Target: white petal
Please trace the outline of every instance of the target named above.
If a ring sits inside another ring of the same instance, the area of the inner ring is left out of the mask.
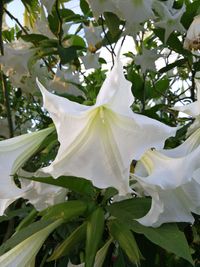
[[[9,139],[1,141],[0,144],[0,170],[1,180],[0,197],[1,201],[0,203],[1,211],[3,211],[6,206],[17,198],[22,197],[24,190],[17,187],[13,179],[11,176],[15,174],[18,170],[26,161],[37,149],[46,136],[52,132],[54,128],[52,127],[47,129],[33,133],[23,135]]]
[[[199,166],[200,148],[200,128],[192,136],[181,145],[174,149],[158,151],[149,151],[145,153],[135,170],[135,178],[144,190],[146,195],[150,195],[152,198],[152,205],[150,211],[143,218],[139,219],[139,222],[148,226],[154,226],[156,227],[165,222],[188,222],[193,223],[194,219],[190,212],[200,214],[200,170]],[[146,171],[142,170],[143,167]]]
[[[21,186],[23,190],[24,188],[25,194],[24,192],[23,198],[28,200],[28,202],[32,204],[38,211],[40,211],[48,207],[65,201],[66,199],[66,193],[67,193],[66,189],[61,187],[44,183],[37,182],[26,179],[20,178]],[[33,177],[35,173],[29,173],[22,170],[20,170],[19,176],[26,177]],[[44,174],[38,172],[38,176],[43,177],[45,177]]]
[[[130,164],[133,159],[138,159],[148,148],[153,147],[161,148],[166,138],[174,134],[177,128],[172,128],[152,119],[138,114],[134,114],[130,108],[133,101],[133,96],[131,92],[131,83],[124,78],[122,63],[118,59],[113,69],[106,79],[100,91],[95,105],[90,107],[78,104],[61,97],[56,96],[50,93],[40,84],[39,85],[43,95],[44,102],[44,106],[49,112],[56,126],[60,145],[56,158],[52,164],[48,167],[42,170],[56,178],[62,175],[70,175],[83,177],[92,181],[95,186],[102,188],[113,186],[117,188],[120,194],[125,194],[130,192],[129,185],[129,172]]]
[[[10,250],[1,256],[0,257],[0,266],[5,267],[25,267],[30,266],[34,260],[35,257],[45,240],[52,231],[59,226],[62,222],[61,220],[58,220],[43,229],[30,236],[30,237],[26,239]]]

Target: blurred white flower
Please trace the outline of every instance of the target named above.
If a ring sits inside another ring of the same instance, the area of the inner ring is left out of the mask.
[[[160,18],[160,21],[156,22],[154,26],[159,27],[165,29],[165,40],[164,38],[165,43],[166,43],[169,37],[172,32],[177,31],[181,33],[185,33],[185,29],[181,23],[181,18],[186,9],[185,5],[184,3],[181,9],[175,9],[173,8],[174,0],[170,0],[163,2],[161,2],[156,0],[153,2],[153,6],[158,14]]]
[[[111,12],[116,14],[118,11],[116,7],[116,5],[115,1],[111,0],[87,0],[87,1],[90,5],[93,13],[96,19],[98,19],[100,15],[104,13],[105,12]]]
[[[43,140],[53,131],[53,127],[37,132],[26,134],[6,140],[0,141],[0,174],[1,178],[0,199],[0,215],[4,215],[3,214],[8,205],[14,201],[18,198],[22,197],[25,192],[25,189],[18,188],[15,183],[13,176],[26,161],[38,148]]]
[[[56,74],[54,76],[52,81],[51,79],[47,85],[51,91],[54,91],[58,93],[67,93],[76,96],[83,95],[82,91],[78,89],[79,88],[75,85],[80,83],[79,78],[79,74],[78,72],[74,72],[71,68],[65,69],[60,70],[60,68],[57,68]]]
[[[141,55],[137,55],[135,58],[135,64],[141,66],[141,70],[143,74],[146,73],[147,70],[156,70],[156,68],[155,61],[161,56],[157,54],[155,50],[149,50],[143,47]]]
[[[50,224],[41,230],[35,233],[20,243],[4,254],[0,256],[0,266],[5,267],[26,267],[35,266],[34,261],[35,263],[35,258],[38,252],[42,246],[44,242],[51,232],[57,228],[62,222],[62,220],[58,220]]]
[[[185,49],[192,50],[196,50],[200,49],[200,15],[199,15],[195,17],[189,28],[187,32],[187,34],[185,38],[184,45],[183,45]]]
[[[95,105],[91,106],[81,105],[50,93],[39,83],[38,84],[43,95],[44,107],[49,111],[50,115],[54,122],[57,130],[60,147],[57,156],[50,166],[42,169],[45,173],[49,173],[55,178],[64,175],[69,175],[83,177],[92,181],[95,186],[102,188],[106,188],[112,186],[118,189],[119,194],[123,195],[130,192],[129,183],[129,172],[130,164],[133,159],[139,159],[142,154],[150,147],[156,147],[161,148],[166,138],[174,134],[176,129],[167,126],[157,121],[141,115],[133,113],[130,107],[134,99],[131,90],[131,83],[125,79],[123,72],[123,67],[121,63],[118,59],[109,75],[103,84],[97,97]]]
[[[90,25],[88,26],[83,25],[83,29],[84,29],[85,36],[88,46],[88,50],[91,52],[95,52],[100,45],[99,45],[102,41],[101,32],[102,34],[102,27],[98,26],[99,27],[94,27],[90,22]]]
[[[41,0],[41,4],[44,5],[47,10],[47,11],[49,15],[52,11],[53,6],[55,2],[55,0]]]
[[[116,14],[121,18],[125,20],[126,20],[126,28],[134,29],[133,28],[133,26],[136,27],[136,31],[137,31],[137,27],[136,25],[141,23],[151,18],[151,19],[155,17],[154,16],[152,9],[152,6],[153,0],[147,0],[149,1],[143,0],[139,0],[141,1],[135,0],[128,0],[124,1],[118,0],[114,0],[116,1],[112,1],[115,3],[118,10],[118,12]],[[132,34],[130,33],[132,32],[128,31],[129,34]]]
[[[92,69],[90,68],[98,69],[100,66],[99,61],[98,63],[99,53],[95,53],[95,54],[88,51],[87,54],[79,58],[82,60],[82,61],[84,65],[85,69]]]
[[[38,33],[48,37],[50,39],[52,39],[57,38],[55,36],[50,29],[49,26],[48,20],[46,16],[45,17],[45,12],[43,6],[41,8],[40,15],[36,20],[34,24],[33,31],[33,33]]]
[[[139,162],[136,166],[134,176],[143,189],[145,194],[152,197],[152,201],[151,208],[146,215],[138,220],[143,225],[148,226],[159,227],[162,223],[175,222],[186,222],[193,223],[194,219],[190,212],[200,214],[200,168],[199,164],[200,150],[200,129],[199,129],[194,133],[181,145],[174,149],[164,150],[159,151],[151,150],[145,153]]]
[[[4,49],[4,55],[0,57],[0,63],[2,67],[3,72],[8,76],[13,84],[13,86],[18,86],[24,76],[27,76],[29,73],[28,65],[29,61],[34,54],[35,50],[30,48],[30,44],[24,43],[21,39],[13,43],[5,44]]]

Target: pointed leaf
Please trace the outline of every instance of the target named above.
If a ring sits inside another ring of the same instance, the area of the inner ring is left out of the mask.
[[[109,228],[110,232],[113,237],[113,238],[117,240],[120,246],[126,254],[132,263],[138,264],[140,260],[141,256],[141,255],[134,237],[130,230],[129,229],[126,225],[120,222],[116,219],[109,222]]]
[[[49,261],[57,260],[59,258],[69,254],[71,250],[72,251],[74,247],[74,246],[82,240],[84,239],[86,231],[86,223],[81,224],[76,230],[73,231],[69,237],[65,240],[55,249],[53,253],[48,260]]]
[[[75,200],[74,201],[70,201],[63,203],[58,204],[48,208],[44,210],[39,213],[40,216],[44,216],[42,217],[47,220],[50,219],[54,218],[55,219],[63,218],[65,221],[73,219],[73,218],[81,215],[85,212],[87,208],[87,204],[81,201]]]
[[[103,209],[99,207],[92,213],[88,220],[87,225],[86,247],[85,256],[85,267],[93,267],[94,265],[95,258],[100,242],[101,241],[104,228],[104,213]]]

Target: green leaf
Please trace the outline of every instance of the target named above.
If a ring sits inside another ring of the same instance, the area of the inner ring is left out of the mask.
[[[86,0],[80,0],[80,7],[84,15],[88,15],[90,12],[90,8]]]
[[[176,67],[179,67],[184,66],[187,61],[187,59],[183,58],[185,59],[182,59],[178,60],[173,63],[169,64],[165,67],[161,68],[159,71],[160,73],[164,73]]]
[[[31,180],[44,183],[58,186],[69,189],[70,190],[74,192],[78,193],[82,195],[85,195],[93,197],[95,196],[95,190],[91,182],[90,181],[83,178],[70,176],[62,176],[56,179],[55,179],[51,177],[22,177],[25,179]]]
[[[85,212],[87,208],[87,204],[84,202],[77,200],[72,200],[74,201],[69,201],[55,205],[44,210],[39,213],[40,216],[44,216],[42,217],[47,220],[50,219],[57,219],[61,218],[65,220],[66,221],[70,220],[76,217],[81,215]]]
[[[61,65],[62,63],[63,65],[70,62],[71,61],[77,58],[78,57],[77,52],[77,48],[73,46],[71,47],[65,48],[59,45],[58,46],[58,53],[61,61]]]
[[[158,228],[146,227],[140,224],[136,221],[132,221],[129,225],[131,230],[132,230],[137,233],[145,235],[150,241],[167,250],[177,255],[178,256],[183,258],[190,262],[193,266],[195,264],[194,263],[191,256],[190,249],[189,247],[186,239],[184,233],[179,230],[176,224],[165,224],[161,226]]]
[[[138,247],[134,237],[132,233],[126,225],[116,219],[115,220],[111,220],[108,225],[110,233],[115,240],[117,240],[120,246],[126,254],[132,263],[136,264],[136,266],[139,262],[141,257],[141,254]]]
[[[125,222],[128,220],[132,221],[133,219],[137,219],[142,217],[149,211],[151,204],[151,199],[147,198],[135,198],[126,200],[118,202],[106,207],[106,210],[113,216],[117,218],[121,219]]]
[[[90,216],[87,222],[87,229],[86,240],[85,259],[85,267],[93,267],[94,265],[95,258],[100,242],[101,241],[104,228],[104,213],[103,209],[99,207],[100,208],[95,209],[94,211]]]
[[[71,38],[69,40],[70,46],[74,46],[78,49],[76,50],[81,49],[86,47],[86,44],[83,38],[77,35],[71,35]]]
[[[110,32],[113,38],[114,38],[119,35],[121,31],[120,31],[119,27],[121,23],[120,24],[120,20],[114,13],[108,12],[104,12],[105,22],[106,20],[106,25],[107,25]]]
[[[4,254],[7,251],[11,249],[15,246],[35,233],[41,230],[46,227],[50,224],[54,222],[54,220],[41,220],[36,222],[35,222],[25,228],[24,228],[20,231],[14,235],[4,243],[0,246],[0,255]]]
[[[102,205],[104,205],[108,202],[106,201],[109,201],[113,196],[118,194],[118,190],[112,187],[110,187],[106,189],[104,194],[103,196]]]
[[[84,238],[86,234],[86,223],[81,224],[76,230],[72,232],[70,236],[65,240],[55,249],[53,253],[48,260],[49,261],[57,260],[59,258],[69,254],[73,249],[76,244],[81,242]]]
[[[39,34],[29,34],[25,35],[21,35],[21,37],[24,41],[29,42],[31,42],[35,44],[36,43],[38,43],[44,40],[48,40],[49,38],[46,36]]]

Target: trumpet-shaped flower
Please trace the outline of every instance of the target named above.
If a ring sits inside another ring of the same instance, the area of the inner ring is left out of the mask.
[[[165,29],[165,42],[167,41],[169,37],[172,32],[177,31],[181,33],[183,33],[185,32],[185,28],[183,26],[180,21],[182,16],[186,9],[184,4],[181,9],[174,9],[173,6],[174,0],[169,0],[166,2],[154,1],[153,6],[160,17],[161,19],[160,21],[155,23],[155,26]]]
[[[0,214],[2,215],[9,204],[18,198],[23,196],[25,189],[18,188],[15,183],[12,177],[25,162],[37,149],[46,136],[52,132],[54,128],[52,127],[44,130],[32,133],[26,134],[16,137],[10,139],[4,140],[0,142],[0,174],[1,178],[0,199]]]
[[[134,99],[131,90],[131,83],[124,78],[123,71],[123,67],[119,59],[105,81],[97,97],[95,105],[91,106],[81,105],[50,93],[38,82],[38,84],[43,95],[44,106],[48,111],[55,124],[57,130],[60,146],[57,156],[50,166],[43,168],[43,172],[51,174],[55,178],[64,175],[69,175],[83,177],[92,181],[96,187],[104,188],[112,186],[118,189],[119,193],[123,195],[130,191],[129,184],[129,172],[130,164],[133,159],[139,159],[146,149],[153,147],[162,147],[165,139],[174,134],[176,129],[167,126],[157,121],[141,115],[133,113],[130,107]]]
[[[23,241],[7,252],[1,256],[0,257],[0,266],[5,267],[26,267],[35,266],[33,263],[35,262],[35,258],[39,250],[42,246],[44,242],[51,232],[56,228],[62,223],[62,220],[57,220],[41,230],[32,235]]]
[[[155,227],[159,226],[163,223],[170,222],[188,222],[192,223],[194,219],[190,212],[200,214],[200,170],[199,166],[200,148],[200,129],[199,129],[194,133],[180,146],[174,149],[158,151],[153,151],[151,150],[145,153],[136,167],[135,172],[135,178],[142,187],[143,187],[145,194],[152,196],[152,203],[151,208],[147,214],[142,218],[137,221],[147,226],[151,226]]]
[[[195,17],[187,32],[187,34],[185,38],[184,44],[184,48],[190,50],[196,50],[200,49],[200,15],[199,15]]]

